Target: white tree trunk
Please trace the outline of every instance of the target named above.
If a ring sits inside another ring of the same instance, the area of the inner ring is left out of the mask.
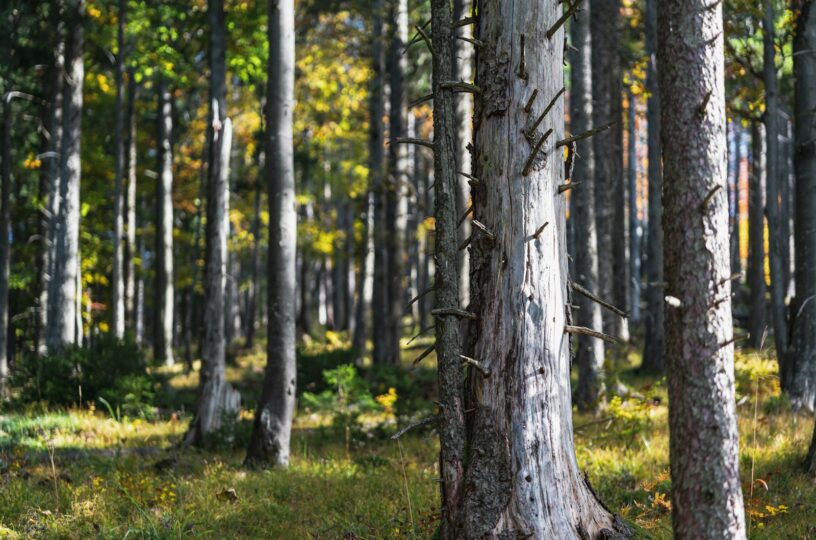
[[[158,83],[159,105],[159,175],[157,179],[157,198],[158,216],[156,233],[157,237],[156,291],[154,351],[154,359],[167,365],[174,365],[173,347],[174,311],[173,255],[173,209],[172,204],[173,170],[172,137],[172,112],[171,95],[164,81],[160,79]]]

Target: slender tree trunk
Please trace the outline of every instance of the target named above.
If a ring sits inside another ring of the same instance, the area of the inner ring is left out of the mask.
[[[49,123],[48,127],[49,139],[47,163],[48,186],[45,236],[43,244],[43,268],[39,304],[40,325],[41,329],[38,336],[37,351],[41,355],[47,353],[47,336],[49,329],[49,297],[54,271],[57,227],[60,203],[60,161],[63,127],[63,92],[65,76],[65,47],[64,26],[61,12],[61,2],[56,4],[57,11],[56,36],[53,58],[53,77],[51,89]]]
[[[470,175],[472,168],[471,153],[468,147],[472,145],[473,131],[473,99],[470,93],[456,95],[456,141],[457,145],[456,160],[457,170]],[[455,51],[453,72],[455,80],[471,82],[473,78],[473,70],[474,48],[472,44],[462,39],[454,39]],[[469,249],[459,250],[460,302],[465,307],[469,302],[470,294]],[[467,210],[470,204],[470,185],[466,176],[459,174],[457,180],[457,216],[461,217]],[[473,15],[473,0],[453,0],[453,20],[458,21]],[[458,229],[458,239],[460,245],[471,235],[470,219],[466,219]],[[473,38],[473,25],[465,25],[455,30],[456,34],[468,38]]]
[[[586,289],[593,291],[598,290],[598,250],[595,207],[595,159],[592,141],[580,141],[572,151],[579,155],[575,162],[571,182],[581,182],[570,193],[573,226],[576,230],[574,258],[575,280]],[[592,98],[592,39],[590,31],[591,6],[586,3],[571,24],[572,51],[569,57],[571,70],[570,119],[570,129],[575,135],[590,130],[593,115]],[[588,336],[578,336],[578,345],[575,359],[578,367],[578,385],[575,392],[575,402],[581,410],[596,410],[604,398],[605,386],[603,365],[604,361],[604,341]],[[573,298],[578,306],[576,324],[600,331],[603,327],[601,306],[583,296],[578,296]]]
[[[796,297],[793,305],[792,340],[790,353],[785,363],[787,374],[783,374],[784,384],[789,387],[793,408],[805,407],[812,410],[816,405],[816,241],[816,136],[816,32],[816,3],[812,0],[800,0],[794,3],[797,15],[794,42],[795,108],[794,156],[795,186],[795,277]],[[816,435],[810,451],[810,472],[816,472]]]
[[[661,374],[664,370],[665,333],[664,328],[665,305],[664,301],[665,291],[663,268],[663,239],[662,218],[663,214],[662,195],[663,190],[662,173],[662,153],[660,137],[660,98],[658,88],[657,37],[657,0],[646,0],[646,41],[647,67],[646,89],[648,93],[647,105],[648,167],[648,227],[647,244],[645,338],[641,371]]]
[[[172,198],[173,176],[172,131],[172,109],[171,94],[164,80],[160,77],[157,82],[158,104],[158,142],[159,146],[158,159],[159,174],[157,180],[157,194],[156,203],[157,209],[155,287],[154,352],[154,360],[172,366],[174,362],[173,350],[174,320],[173,247],[173,213]]]
[[[367,331],[367,316],[371,311],[373,292],[373,280],[375,253],[373,230],[373,220],[374,194],[370,191],[366,195],[364,202],[364,215],[362,236],[357,253],[358,275],[357,280],[357,295],[355,309],[354,324],[352,330],[352,348],[355,352],[357,364],[361,364],[362,360],[366,353],[368,332]],[[372,122],[371,129],[375,129]]]
[[[123,185],[125,152],[124,118],[125,114],[124,105],[124,87],[126,4],[125,0],[118,0],[117,45],[117,50],[114,74],[116,91],[115,106],[115,177],[114,200],[113,253],[112,288],[112,300],[111,327],[114,337],[121,340],[124,336],[125,326],[125,287],[123,273],[123,233],[124,227],[123,202]]]
[[[782,278],[782,292],[785,304],[792,295],[791,288],[792,255],[791,250],[792,245],[791,198],[792,187],[791,182],[791,168],[790,151],[792,135],[790,123],[786,114],[780,112],[781,132],[778,163],[779,173],[779,243]]]
[[[781,373],[787,347],[788,330],[782,262],[779,198],[779,116],[775,59],[775,39],[774,24],[776,19],[772,0],[765,0],[765,11],[763,21],[763,78],[765,89],[765,111],[764,118],[767,145],[766,184],[766,215],[768,220],[771,308],[777,357]]]
[[[578,469],[573,446],[569,380],[568,291],[565,216],[566,197],[557,188],[564,180],[563,150],[555,145],[563,136],[563,100],[559,97],[536,130],[531,127],[546,105],[563,87],[563,27],[547,38],[546,31],[563,15],[560,2],[487,0],[480,3],[478,39],[485,44],[477,51],[476,82],[482,93],[475,112],[474,176],[479,179],[473,190],[474,219],[485,227],[476,227],[471,242],[471,311],[476,315],[468,332],[470,362],[467,443],[469,451],[460,464],[466,468],[461,485],[457,538],[594,538],[612,534],[615,520],[595,496]],[[439,428],[446,429],[453,408],[444,399]],[[439,58],[442,35],[435,19],[433,43]],[[535,88],[541,97],[528,112],[523,108]],[[445,506],[451,501],[450,482],[443,470]],[[436,180],[437,190],[445,177],[437,154]],[[520,35],[525,34],[525,69],[521,70]],[[437,291],[446,267],[439,261]],[[448,8],[444,0],[434,1],[435,11]],[[440,115],[440,101],[437,92],[434,115]],[[437,242],[442,231],[437,214]],[[438,330],[437,353],[442,337]],[[436,129],[438,152],[440,134]]]
[[[731,227],[731,269],[733,274],[742,273],[742,264],[740,251],[741,239],[740,225],[741,219],[741,194],[740,190],[742,151],[742,130],[737,121],[732,124],[734,151],[733,155],[734,165],[733,182],[734,180],[733,195],[733,205],[731,209],[732,220]],[[739,278],[732,283],[738,288],[741,280]]]
[[[623,95],[623,68],[621,67],[620,40],[621,29],[620,2],[616,0],[612,31],[606,32],[610,35],[611,59],[615,62],[611,70],[607,68],[608,75],[612,77],[611,87],[611,119],[614,123],[611,128],[612,142],[610,197],[609,204],[613,204],[612,215],[612,254],[612,272],[613,278],[611,299],[614,304],[625,310],[629,303],[630,278],[627,256],[627,216],[626,209],[628,184],[625,179],[623,163],[624,155],[623,140],[624,132]],[[622,341],[629,341],[629,320],[615,315],[611,317],[613,335]],[[618,362],[625,360],[625,352],[622,347],[615,347]]]
[[[2,148],[0,148],[0,292],[0,401],[7,396],[7,382],[9,375],[10,351],[9,342],[9,286],[10,264],[10,230],[11,176],[12,107],[13,93],[8,92],[3,96],[2,109]]]
[[[140,235],[137,241],[137,249],[142,261],[138,272],[136,276],[136,286],[135,293],[134,324],[135,340],[137,345],[142,346],[144,342],[145,316],[145,275],[147,268],[147,255],[144,238]]]
[[[764,126],[755,120],[752,124],[752,134],[751,168],[749,182],[749,253],[747,275],[749,294],[750,317],[749,326],[749,346],[759,348],[762,344],[767,322],[765,294],[766,288],[765,278],[764,217],[764,185],[766,180],[765,157],[765,137]]]
[[[384,113],[384,65],[383,30],[382,26],[383,0],[375,0],[373,6],[372,61],[372,75],[370,87],[369,118],[369,186],[373,199],[373,226],[370,230],[374,240],[374,258],[372,300],[372,321],[373,361],[377,364],[387,363],[389,337],[388,332],[388,252],[385,234],[386,218],[386,190],[383,179],[383,125],[382,120]]]
[[[627,128],[628,140],[628,162],[627,166],[628,178],[629,233],[629,263],[630,297],[629,301],[630,309],[630,319],[632,323],[639,323],[641,318],[640,304],[641,300],[641,249],[642,227],[638,213],[637,159],[636,114],[636,106],[635,95],[629,90],[628,95],[628,124]]]
[[[616,152],[614,131],[607,130],[593,137],[595,164],[594,178],[599,260],[599,296],[614,303],[617,294],[614,269],[615,249],[612,231],[615,227],[616,177]],[[595,39],[592,49],[593,125],[597,127],[603,126],[614,120],[620,122],[621,118],[615,118],[613,100],[619,74],[619,62],[617,46],[617,22],[619,18],[619,0],[591,0],[591,32]],[[608,334],[617,336],[620,331],[619,318],[610,312],[603,311],[603,330]]]
[[[660,67],[661,123],[665,177],[663,226],[666,240],[665,264],[669,304],[666,322],[666,362],[668,383],[673,532],[676,539],[746,538],[742,495],[739,474],[739,450],[735,400],[728,230],[726,123],[724,87],[722,6],[702,0],[662,0],[658,8],[659,30],[658,59]]]
[[[406,65],[406,57],[402,54],[404,47],[408,40],[408,23],[407,0],[399,0],[394,2],[389,10],[390,16],[390,41],[388,53],[389,106],[389,135],[392,142],[388,146],[388,176],[386,188],[386,221],[388,256],[387,274],[388,290],[387,296],[388,322],[386,349],[383,361],[391,365],[397,365],[400,360],[400,339],[402,335],[402,321],[405,303],[405,247],[403,241],[405,236],[407,207],[406,202],[405,186],[409,180],[408,175],[409,164],[406,145],[393,143],[394,139],[405,136],[407,124],[404,77]]]
[[[267,91],[266,132],[267,179],[269,190],[268,323],[268,358],[263,389],[257,408],[246,460],[249,464],[288,466],[291,427],[294,411],[296,381],[295,328],[295,275],[296,233],[295,186],[293,156],[292,115],[294,100],[295,42],[293,0],[268,0],[268,30],[269,50]]]
[[[341,239],[334,245],[333,255],[332,300],[335,328],[338,332],[348,328],[348,306],[347,301],[349,292],[347,246],[349,239],[348,233],[350,226],[348,219],[347,204],[344,193],[344,200],[334,204],[336,212],[336,228],[341,234]]]
[[[260,253],[261,235],[261,201],[262,195],[261,182],[259,178],[256,184],[252,227],[253,243],[251,259],[251,276],[247,299],[246,342],[247,349],[253,349],[255,342],[257,307],[257,300],[259,288],[259,282],[261,271]]]
[[[66,55],[66,73],[63,98],[63,127],[60,158],[60,201],[55,234],[55,247],[49,303],[47,342],[49,351],[54,351],[71,344],[78,343],[77,320],[77,301],[80,292],[78,286],[81,158],[80,154],[81,142],[84,71],[83,51],[84,45],[83,21],[85,6],[84,0],[74,0],[69,6],[68,16],[72,21]]]
[[[135,309],[136,280],[135,273],[135,261],[137,252],[136,239],[137,222],[136,217],[137,187],[137,153],[135,103],[137,89],[134,70],[129,70],[128,75],[128,95],[126,111],[127,123],[127,150],[126,159],[127,181],[125,219],[124,273],[125,291],[125,308],[127,325],[132,332],[134,327]]]

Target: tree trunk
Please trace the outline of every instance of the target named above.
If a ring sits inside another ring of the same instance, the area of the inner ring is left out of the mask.
[[[771,309],[777,357],[781,373],[787,347],[788,330],[782,262],[779,198],[779,116],[775,59],[775,39],[774,24],[776,19],[772,0],[765,0],[765,9],[763,21],[763,78],[765,89],[765,111],[764,118],[767,145],[766,184],[766,215],[768,221]]]
[[[295,186],[293,156],[292,113],[294,102],[295,39],[294,28],[294,4],[292,0],[268,0],[268,32],[269,48],[266,121],[266,172],[269,189],[268,324],[268,357],[263,389],[257,408],[246,460],[248,464],[288,466],[291,427],[294,411],[296,381],[295,326],[295,279],[296,232]]]
[[[393,143],[394,139],[406,136],[407,114],[404,79],[406,64],[406,56],[402,54],[404,47],[408,40],[408,23],[407,0],[398,0],[393,3],[390,9],[390,43],[388,53],[389,97],[389,135],[391,142],[388,146],[388,177],[386,189],[387,194],[386,205],[388,260],[387,272],[388,290],[388,338],[385,355],[381,360],[391,365],[397,365],[400,361],[400,339],[402,335],[402,321],[405,303],[405,247],[404,243],[407,211],[405,187],[409,180],[408,175],[409,163],[406,144]]]
[[[111,317],[111,329],[115,338],[120,339],[124,338],[125,324],[125,286],[123,274],[123,233],[124,227],[123,204],[124,150],[124,82],[125,48],[126,4],[125,0],[118,0],[117,45],[117,50],[114,74],[116,91],[115,106],[115,177],[114,200],[113,255]]]
[[[615,226],[616,186],[616,152],[615,135],[612,130],[607,130],[593,137],[595,164],[594,178],[599,260],[599,296],[610,302],[616,301],[618,284],[614,284],[616,247],[612,232]],[[591,0],[591,32],[595,39],[591,57],[593,100],[593,111],[592,120],[595,127],[603,126],[614,120],[620,122],[621,118],[615,116],[615,90],[618,86],[617,79],[620,75],[617,43],[619,12],[619,0]],[[604,332],[617,336],[620,332],[619,317],[605,310],[602,315]]]
[[[641,371],[661,374],[664,370],[664,357],[665,339],[664,320],[665,312],[664,295],[665,291],[663,267],[662,190],[662,153],[660,137],[660,98],[658,90],[657,39],[657,0],[646,0],[646,53],[648,57],[646,85],[647,94],[648,180],[648,227],[647,244],[645,336]]]
[[[257,301],[259,289],[259,282],[261,271],[260,253],[261,235],[261,204],[262,192],[260,179],[258,179],[256,184],[252,227],[253,243],[251,259],[251,276],[247,299],[246,340],[246,347],[250,350],[254,349],[255,340],[257,308]]]
[[[751,167],[749,182],[749,252],[747,274],[749,293],[750,319],[749,324],[749,346],[757,349],[762,346],[767,322],[765,294],[766,288],[765,276],[764,219],[764,185],[766,180],[765,159],[765,139],[764,126],[758,122],[753,121],[751,136],[752,140]]]
[[[472,144],[473,98],[470,93],[463,93],[456,96],[456,164],[457,170],[470,175],[472,168],[472,160],[469,148]],[[474,49],[472,44],[462,39],[454,39],[455,50],[453,72],[455,80],[469,82],[473,80],[473,67]],[[470,296],[469,249],[461,249],[459,253],[459,267],[458,271],[460,284],[459,289],[460,305],[467,306]],[[458,174],[457,183],[457,216],[462,216],[468,209],[470,202],[470,185],[466,176]],[[453,0],[453,20],[458,21],[473,15],[473,0]],[[466,219],[458,228],[458,240],[460,245],[471,235],[470,219]],[[465,25],[455,30],[461,37],[473,38],[473,25]]]
[[[713,6],[706,0],[662,0],[658,8],[659,30],[658,61],[660,66],[661,130],[665,177],[663,226],[666,240],[665,265],[669,304],[666,323],[666,361],[668,385],[673,532],[676,538],[746,538],[739,470],[739,450],[735,400],[728,225],[726,126],[724,86],[722,5]]]
[[[7,396],[7,382],[9,375],[9,304],[10,246],[10,218],[11,162],[12,108],[13,92],[8,92],[3,96],[2,109],[2,148],[0,148],[0,274],[0,401]]]
[[[155,361],[169,365],[174,365],[173,347],[174,312],[173,253],[173,212],[172,199],[173,177],[172,132],[173,127],[171,94],[161,76],[157,79],[158,107],[158,142],[159,146],[158,159],[159,174],[157,178],[157,194],[156,205],[157,209],[155,287],[154,352]]]
[[[732,219],[731,226],[731,266],[732,274],[742,274],[742,266],[740,250],[740,246],[741,196],[740,190],[741,172],[742,150],[742,130],[738,121],[732,123],[733,142],[734,148],[733,157],[734,165],[733,180],[734,184],[733,191],[733,204],[731,210]],[[737,287],[742,279],[738,278],[732,282]]]
[[[576,231],[573,257],[576,281],[585,288],[592,291],[598,290],[598,250],[595,207],[595,186],[594,169],[595,159],[592,141],[580,141],[572,151],[579,156],[575,160],[571,182],[581,182],[570,193],[573,226]],[[570,118],[570,129],[575,135],[590,130],[593,115],[592,98],[592,39],[590,31],[591,5],[585,4],[583,10],[579,12],[571,25],[572,46],[576,48],[569,55],[571,71]],[[604,362],[604,341],[588,336],[577,336],[576,362],[578,367],[578,385],[575,392],[575,402],[581,410],[597,410],[604,398],[605,387],[603,366]],[[601,305],[583,296],[578,296],[573,299],[579,305],[576,320],[578,325],[601,331],[603,327]]]
[[[629,272],[630,297],[629,301],[630,311],[630,319],[632,323],[639,323],[641,318],[640,304],[641,300],[641,249],[642,228],[638,212],[637,159],[636,114],[636,107],[635,94],[628,90],[628,124],[627,128],[628,140],[628,162],[627,166],[628,178],[629,233]]]
[[[134,328],[136,344],[141,347],[144,343],[145,315],[145,275],[147,268],[147,253],[145,247],[144,237],[140,235],[137,241],[137,251],[140,255],[141,263],[138,274],[135,276],[136,280],[136,285],[134,303]]]
[[[134,70],[129,70],[128,75],[128,95],[126,111],[127,123],[127,150],[126,159],[127,181],[125,221],[124,277],[125,287],[125,308],[127,325],[132,331],[134,327],[135,311],[135,296],[136,292],[135,261],[137,253],[136,238],[137,221],[136,216],[137,182],[137,140],[135,110],[135,102],[137,89]]]
[[[779,229],[780,253],[782,277],[782,288],[785,304],[792,295],[791,290],[792,254],[791,249],[792,245],[791,196],[792,192],[790,151],[792,135],[790,122],[786,114],[780,112],[781,132],[778,164],[779,172]]]
[[[594,538],[611,533],[616,521],[598,500],[579,471],[574,453],[569,385],[568,287],[565,224],[565,197],[557,188],[564,180],[563,150],[555,145],[563,135],[563,101],[559,97],[538,128],[529,133],[537,116],[563,86],[563,29],[556,30],[550,39],[544,34],[562,15],[561,3],[533,1],[488,0],[480,3],[478,38],[484,43],[477,60],[476,83],[483,95],[476,105],[474,176],[480,180],[473,188],[474,219],[485,227],[475,228],[471,242],[471,309],[476,317],[468,332],[470,357],[468,418],[466,467],[459,497],[461,501],[456,538]],[[523,109],[534,88],[542,95],[529,113]],[[439,57],[442,35],[435,22],[433,42]],[[447,426],[452,407],[442,407],[441,430]],[[525,34],[525,70],[521,70],[520,35]],[[443,471],[446,506],[449,502],[451,483]],[[437,154],[436,190],[444,179]],[[447,2],[435,0],[434,11],[446,9]],[[437,285],[446,267],[439,261]],[[435,101],[435,114],[440,114],[438,97]],[[437,214],[437,243],[441,231]]]
[[[797,12],[794,42],[795,106],[794,161],[796,195],[795,200],[795,276],[796,298],[793,304],[792,340],[790,353],[785,363],[788,373],[783,375],[784,384],[790,388],[790,396],[794,408],[806,407],[812,410],[816,407],[816,241],[816,136],[816,47],[816,3],[812,0],[801,0],[795,3]],[[810,454],[810,471],[816,473],[816,436]]]
[[[351,225],[348,218],[348,204],[344,193],[343,201],[333,203],[336,210],[336,229],[341,233],[340,238],[334,246],[333,255],[334,264],[332,265],[333,275],[332,300],[335,330],[342,331],[348,329],[348,299],[349,293],[347,245],[350,240]]]
[[[357,256],[358,271],[357,278],[357,296],[355,306],[354,324],[351,331],[352,337],[352,348],[356,356],[355,361],[359,365],[366,353],[368,332],[367,331],[367,316],[371,311],[373,292],[373,280],[375,253],[373,226],[373,220],[374,194],[370,191],[366,195],[364,202],[362,238],[358,247]],[[377,129],[372,121],[370,130]]]
[[[69,5],[68,17],[72,18],[66,55],[66,77],[64,83],[63,106],[63,127],[60,158],[60,201],[55,234],[55,246],[51,287],[49,294],[47,341],[49,352],[78,342],[77,313],[79,254],[80,192],[81,166],[81,141],[84,71],[83,51],[84,43],[83,21],[85,6],[84,0],[76,0]]]
[[[41,330],[38,337],[37,352],[41,355],[47,353],[47,334],[49,330],[49,297],[54,271],[57,228],[60,200],[60,161],[63,127],[63,102],[65,58],[65,45],[64,26],[60,11],[61,4],[57,4],[56,40],[53,57],[53,75],[50,100],[50,112],[48,129],[49,139],[47,162],[48,188],[46,212],[47,223],[43,245],[43,267],[39,305],[40,324]]]
[[[383,125],[382,120],[384,113],[384,59],[382,18],[383,0],[375,0],[373,6],[372,65],[373,70],[370,87],[369,118],[369,186],[373,199],[373,226],[370,230],[374,240],[374,256],[372,302],[372,320],[373,362],[377,364],[387,363],[388,345],[388,252],[385,234],[386,216],[386,191],[383,180]]]

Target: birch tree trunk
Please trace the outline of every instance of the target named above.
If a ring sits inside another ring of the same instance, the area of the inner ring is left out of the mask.
[[[749,325],[749,346],[758,349],[762,344],[767,322],[765,294],[766,288],[765,278],[764,215],[764,202],[763,198],[766,178],[765,159],[765,135],[764,126],[755,120],[752,124],[751,138],[752,140],[751,165],[749,184],[749,252],[747,274],[749,293],[750,316]]]
[[[295,38],[293,0],[268,0],[268,25],[269,57],[267,71],[266,150],[266,172],[269,189],[268,322],[268,356],[263,389],[257,408],[246,460],[250,464],[287,466],[289,461],[290,434],[294,411],[296,382],[295,325],[295,277],[296,233],[295,186],[293,154],[292,115],[294,104]]]
[[[67,15],[71,21],[66,54],[66,74],[63,97],[63,127],[60,158],[60,201],[55,233],[55,246],[51,287],[49,294],[49,306],[47,338],[49,353],[78,342],[77,321],[77,301],[78,295],[80,196],[81,162],[80,151],[81,145],[84,69],[83,53],[84,43],[83,21],[85,8],[85,0],[75,0],[68,4]]]
[[[646,0],[646,42],[647,66],[646,87],[648,94],[647,103],[648,173],[648,228],[647,245],[645,335],[641,371],[658,374],[664,372],[664,356],[665,342],[664,319],[665,315],[663,259],[662,198],[663,187],[662,176],[662,153],[660,137],[660,99],[658,87],[657,38],[657,0]]]
[[[127,181],[125,217],[124,275],[125,305],[125,314],[127,325],[132,331],[134,327],[135,312],[136,274],[135,260],[137,252],[136,239],[137,222],[136,217],[137,187],[137,153],[135,103],[137,89],[134,70],[128,70],[128,93],[126,110],[127,126],[127,150],[126,159]]]
[[[786,363],[790,373],[786,376],[794,409],[803,407],[813,410],[816,405],[816,241],[816,136],[816,42],[816,3],[812,0],[799,0],[793,4],[797,14],[794,41],[795,107],[794,160],[796,194],[795,203],[795,276],[796,296],[792,312],[795,316],[792,323],[792,336],[791,351]],[[816,435],[810,451],[810,472],[816,472]]]
[[[115,338],[120,339],[124,338],[125,324],[125,287],[123,273],[123,237],[124,223],[123,206],[124,148],[124,81],[125,49],[126,5],[125,0],[118,0],[117,43],[117,51],[114,71],[116,92],[115,105],[115,171],[114,210],[112,280],[111,325],[112,332]]]
[[[159,146],[158,159],[159,174],[157,180],[157,207],[155,287],[154,352],[154,359],[166,365],[174,365],[173,347],[174,313],[173,252],[173,214],[172,199],[173,177],[172,132],[173,127],[171,94],[161,76],[157,79],[158,107],[158,142]]]
[[[572,219],[575,230],[574,258],[575,278],[578,283],[590,291],[598,291],[598,250],[595,207],[595,159],[592,141],[585,140],[577,143],[574,150],[579,156],[575,162],[571,182],[581,182],[571,190]],[[572,133],[578,134],[590,130],[593,115],[592,96],[592,39],[590,30],[591,6],[586,3],[571,24],[572,50],[569,57],[571,70],[570,125]],[[604,371],[604,341],[588,336],[578,336],[576,358],[578,369],[578,385],[575,392],[575,402],[581,410],[596,410],[603,400],[605,390]],[[603,329],[601,306],[582,295],[573,298],[578,305],[577,324],[600,331]]]
[[[669,396],[669,417],[673,531],[676,539],[746,538],[742,495],[739,474],[739,451],[735,401],[728,228],[726,126],[724,87],[722,6],[702,0],[662,0],[658,8],[659,31],[658,60],[660,66],[661,132],[665,172],[663,225],[666,243],[665,264],[669,304],[666,323],[666,361]]]
[[[788,331],[782,259],[779,196],[780,177],[779,172],[779,114],[775,58],[775,34],[774,29],[775,17],[773,0],[764,0],[765,7],[763,22],[763,78],[765,89],[765,111],[764,118],[767,145],[766,184],[766,213],[768,225],[771,305],[771,309],[777,358],[782,373],[787,346]]]
[[[565,214],[565,197],[557,188],[564,180],[562,149],[555,144],[563,135],[563,103],[560,96],[536,130],[532,126],[548,102],[563,89],[563,28],[556,29],[549,38],[545,33],[562,15],[561,4],[555,0],[485,0],[480,3],[477,38],[485,44],[478,50],[476,82],[482,93],[476,105],[474,176],[479,179],[473,190],[474,231],[471,243],[471,311],[476,315],[468,332],[470,356],[468,422],[464,477],[461,484],[457,538],[596,538],[613,533],[617,521],[599,502],[577,468],[572,437],[571,402],[569,386],[570,349]],[[443,36],[434,19],[434,47],[439,58]],[[444,506],[450,503],[450,481],[443,468]],[[443,399],[441,430],[447,426],[451,407]],[[524,107],[535,89],[541,97],[528,113]],[[437,155],[436,181],[438,190],[445,177]],[[525,34],[525,69],[521,69],[520,35]],[[444,0],[435,0],[433,12],[448,8]],[[440,261],[437,276],[437,288],[446,269]],[[440,114],[440,99],[434,98],[435,115]],[[440,133],[435,129],[438,152]]]

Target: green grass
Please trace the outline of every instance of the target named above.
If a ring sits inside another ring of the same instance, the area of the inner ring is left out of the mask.
[[[411,433],[396,443],[372,431],[354,438],[347,449],[344,436],[331,428],[324,414],[300,414],[293,435],[291,467],[287,470],[251,471],[243,468],[241,448],[210,451],[176,448],[188,419],[172,416],[154,421],[134,419],[112,420],[105,410],[46,411],[34,408],[0,415],[0,538],[430,538],[438,523],[437,443],[433,432]],[[773,362],[753,354],[740,354],[737,359],[741,468],[751,538],[816,538],[816,484],[800,467],[813,428],[813,417],[793,417],[780,395]],[[662,382],[636,376],[624,366],[620,379],[646,399],[616,400],[597,417],[575,414],[576,446],[580,465],[605,503],[635,526],[641,538],[671,538],[666,393]],[[230,379],[246,392],[254,392],[260,380],[261,355],[244,355],[230,371]],[[188,404],[197,381],[181,369],[168,372],[171,398]],[[320,355],[326,351],[316,350],[302,357],[301,362],[337,363]],[[237,440],[242,441],[251,415],[245,411]],[[415,397],[419,407],[433,399],[432,394]],[[416,356],[416,351],[405,351],[407,363]]]

